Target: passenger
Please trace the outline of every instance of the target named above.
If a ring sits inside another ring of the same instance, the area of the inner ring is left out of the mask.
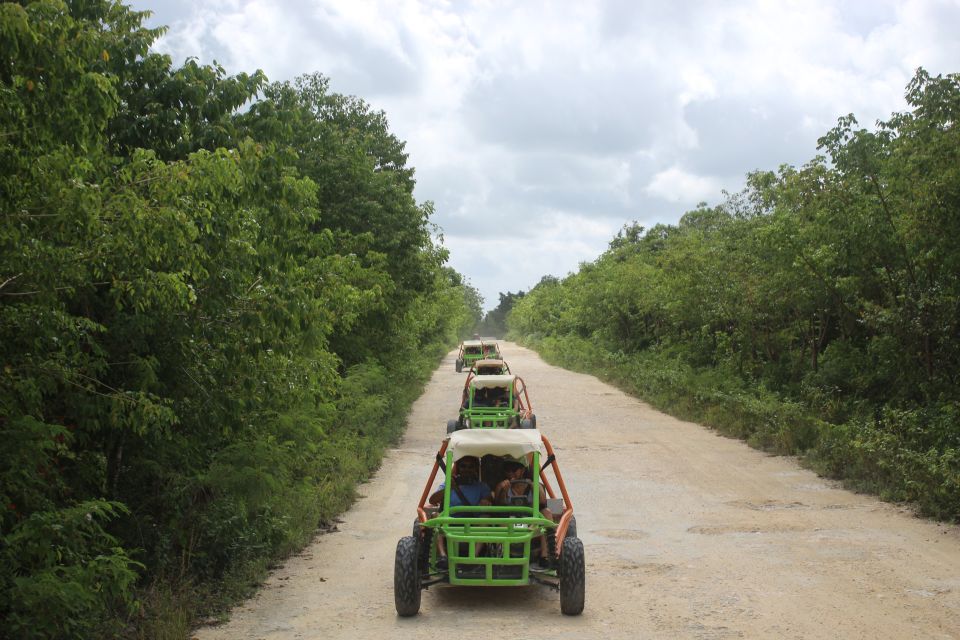
[[[490,401],[489,399],[490,406],[497,407],[504,407],[508,406],[509,400],[509,391],[505,388],[492,388],[489,393]]]
[[[532,481],[526,475],[526,466],[522,463],[512,459],[506,459],[502,465],[506,473],[506,478],[496,486],[494,497],[494,503],[498,505],[511,506],[527,506],[532,507]],[[541,534],[539,549],[539,563],[542,568],[550,565],[546,537]],[[539,489],[539,502],[541,506],[540,513],[546,518],[552,521],[553,515],[549,508],[545,507],[547,496],[542,483]]]

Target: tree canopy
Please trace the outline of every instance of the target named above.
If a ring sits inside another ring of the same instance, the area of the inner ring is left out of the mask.
[[[188,60],[180,67],[148,48],[162,31],[143,28],[144,15],[112,0],[41,0],[0,5],[0,434],[0,537],[0,615],[4,636],[23,638],[111,637],[151,623],[150,594],[194,589],[194,596],[254,563],[290,550],[351,501],[354,484],[376,467],[382,448],[403,429],[401,408],[411,403],[438,356],[479,319],[476,292],[445,264],[447,252],[432,238],[431,205],[413,200],[413,170],[384,116],[355,97],[336,95],[319,73],[271,85],[260,71],[227,76],[223,68]]]
[[[683,395],[672,404],[703,405],[692,415],[715,420],[720,406],[730,407],[731,429],[780,451],[807,454],[821,469],[892,497],[916,500],[927,512],[954,519],[960,517],[960,275],[957,242],[960,224],[960,75],[932,76],[920,68],[905,91],[909,109],[867,131],[850,114],[819,140],[822,154],[800,168],[787,166],[748,175],[746,188],[716,207],[703,204],[672,225],[626,225],[603,255],[564,280],[543,282],[518,301],[509,317],[510,329],[567,362],[589,362],[650,395]],[[759,397],[780,408],[758,419],[759,426],[732,426]],[[797,407],[820,423],[798,419],[789,427],[783,423],[783,411],[794,415]]]

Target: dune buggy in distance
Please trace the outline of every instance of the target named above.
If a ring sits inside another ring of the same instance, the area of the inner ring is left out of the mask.
[[[483,343],[479,340],[464,340],[461,343],[455,364],[456,372],[461,373],[464,367],[469,368],[472,364],[478,360],[484,359]]]
[[[466,385],[473,375],[507,375],[511,373],[508,365],[503,359],[482,359],[474,362],[471,366]]]
[[[489,359],[503,359],[500,351],[498,342],[494,339],[490,338],[481,338],[483,357]]]
[[[447,434],[466,428],[536,428],[536,417],[532,409],[526,386],[522,378],[513,374],[487,375],[476,375],[470,374],[465,383],[458,418],[447,421]]]
[[[422,590],[437,584],[501,587],[541,584],[559,591],[561,612],[568,615],[578,615],[583,611],[585,596],[585,566],[583,544],[577,537],[573,507],[550,442],[537,430],[484,430],[459,430],[444,440],[420,498],[411,536],[402,537],[397,544],[394,573],[395,606],[399,616],[413,616],[420,610]],[[539,491],[531,490],[527,498],[504,505],[452,506],[451,498],[456,462],[467,456],[481,459],[481,479],[492,487],[505,478],[505,465],[523,463],[529,471],[524,482],[543,487],[547,505],[541,504]],[[431,505],[428,500],[435,480],[440,473],[444,479],[443,498],[438,506]],[[536,545],[547,545],[546,566],[532,560],[541,556]],[[446,564],[441,561],[440,544],[446,551]],[[545,517],[541,511],[546,505],[552,518]]]

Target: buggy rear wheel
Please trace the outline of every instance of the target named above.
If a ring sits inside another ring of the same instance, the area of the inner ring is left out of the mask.
[[[560,601],[562,613],[566,615],[579,615],[583,611],[585,599],[585,566],[584,551],[582,541],[577,538],[566,536],[563,541],[562,550],[559,561],[560,565]]]
[[[462,359],[457,359],[455,365],[456,371],[457,373],[461,373],[463,368],[464,363]]]
[[[419,612],[421,601],[421,590],[420,575],[418,569],[418,540],[412,536],[406,536],[399,540],[396,550],[394,578],[395,606],[398,614],[405,617],[415,615]]]

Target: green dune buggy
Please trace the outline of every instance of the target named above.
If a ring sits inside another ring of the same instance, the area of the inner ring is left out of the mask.
[[[483,342],[479,340],[465,340],[461,343],[455,365],[456,372],[460,373],[465,367],[469,368],[475,361],[485,359]]]
[[[518,376],[510,374],[490,375],[476,375],[470,374],[465,382],[458,419],[447,420],[447,434],[461,429],[472,428],[536,428],[536,420],[524,381]]]
[[[499,587],[539,584],[559,591],[561,613],[575,616],[582,612],[585,600],[585,571],[584,548],[577,536],[573,507],[558,466],[556,456],[547,438],[535,430],[458,430],[445,440],[439,451],[418,505],[412,535],[401,538],[396,549],[394,576],[395,607],[400,616],[413,616],[420,610],[422,590],[438,584]],[[468,456],[482,460],[480,478],[492,488],[503,480],[505,464],[524,463],[530,471],[526,480],[534,487],[543,486],[546,505],[541,504],[540,491],[531,490],[527,499],[502,505],[452,506],[451,497],[456,488],[454,472],[457,461]],[[428,502],[435,480],[442,472],[444,479],[443,498],[437,506]],[[546,564],[540,562],[539,545],[547,545]],[[550,519],[541,510],[548,506]]]
[[[498,342],[494,339],[489,339],[485,338],[481,339],[483,356],[487,359],[501,359],[502,357]]]
[[[467,385],[472,376],[481,375],[507,375],[511,373],[508,365],[503,359],[485,358],[474,362],[471,366],[466,385]]]

